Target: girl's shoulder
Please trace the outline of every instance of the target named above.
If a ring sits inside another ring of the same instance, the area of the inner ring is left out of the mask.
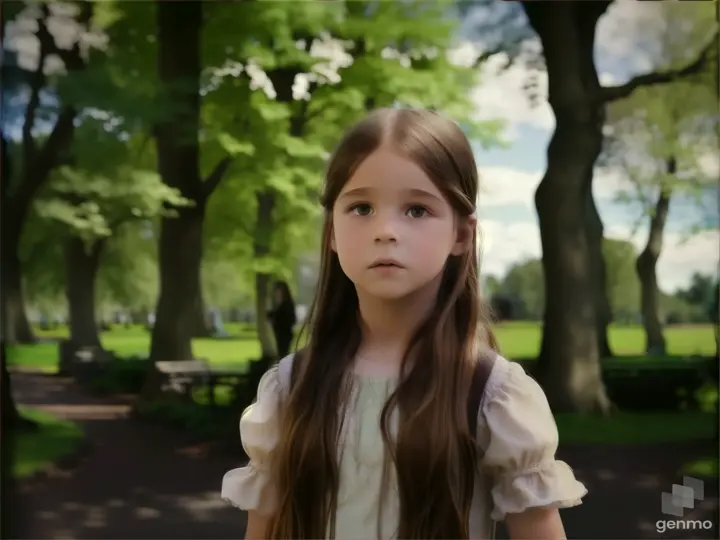
[[[520,363],[508,360],[498,354],[488,379],[477,417],[477,440],[481,447],[487,447],[491,439],[506,440],[508,445],[515,444],[533,449],[537,447],[556,447],[558,440],[558,430],[548,400],[542,388],[525,370]]]
[[[287,395],[289,391],[294,358],[295,358],[295,353],[291,353],[283,358],[276,364],[275,368],[278,385],[279,390],[283,396]]]
[[[499,401],[506,405],[514,405],[539,406],[544,410],[547,406],[547,399],[543,390],[533,377],[529,375],[520,363],[509,360],[495,352],[492,368],[488,376],[481,404],[481,412],[493,404],[497,405]]]
[[[257,388],[257,399],[261,400],[265,398],[274,400],[278,398],[282,400],[289,392],[290,381],[294,354],[290,354],[279,361],[271,365],[269,369],[262,375]]]

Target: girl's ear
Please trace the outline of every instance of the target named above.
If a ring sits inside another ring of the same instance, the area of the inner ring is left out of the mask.
[[[452,255],[457,256],[461,255],[471,249],[477,226],[477,218],[473,215],[462,220],[459,225],[456,232],[456,240],[451,251]]]

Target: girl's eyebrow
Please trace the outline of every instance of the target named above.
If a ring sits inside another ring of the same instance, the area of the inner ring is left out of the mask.
[[[441,198],[430,192],[422,189],[413,188],[407,190],[408,193],[414,196],[434,199],[438,201],[443,202]]]
[[[367,196],[371,195],[374,189],[367,187],[358,187],[343,193],[338,198],[340,199],[345,198]],[[442,199],[428,191],[416,188],[411,188],[404,190],[407,194],[418,197],[433,199],[442,202]]]
[[[359,187],[340,194],[338,199],[353,197],[366,196],[370,195],[373,189],[366,187]]]

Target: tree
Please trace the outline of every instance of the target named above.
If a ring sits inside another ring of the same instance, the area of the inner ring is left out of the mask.
[[[603,385],[599,361],[597,305],[595,299],[591,254],[601,246],[598,235],[589,230],[590,217],[588,199],[591,195],[593,168],[602,147],[602,132],[607,104],[630,95],[640,87],[669,82],[701,70],[706,63],[713,42],[700,44],[698,57],[687,65],[640,75],[620,86],[604,87],[600,85],[593,57],[595,30],[598,21],[611,2],[558,2],[534,1],[523,3],[523,8],[541,43],[548,77],[548,101],[555,115],[556,126],[547,150],[547,170],[537,190],[535,199],[540,223],[546,300],[542,342],[537,376],[543,386],[554,409],[560,411],[609,411],[610,403]]]
[[[133,136],[125,132],[109,129],[106,121],[85,116],[77,128],[73,145],[73,165],[58,168],[47,187],[45,197],[36,203],[40,216],[64,224],[68,233],[64,241],[66,296],[69,308],[70,340],[75,347],[100,346],[96,313],[96,286],[99,267],[107,240],[127,222],[137,220],[144,221],[160,216],[171,218],[175,215],[173,208],[179,208],[189,203],[176,190],[164,184],[155,172],[144,167],[152,156],[142,134]]]
[[[201,284],[200,269],[202,254],[202,229],[207,201],[232,163],[231,158],[224,156],[214,167],[207,177],[203,178],[200,172],[200,98],[202,65],[201,54],[201,30],[204,18],[204,5],[199,0],[179,3],[156,2],[154,6],[157,28],[158,77],[160,86],[159,96],[169,105],[169,110],[155,123],[154,134],[157,151],[157,166],[164,183],[178,190],[193,205],[176,208],[177,216],[161,220],[159,243],[160,289],[151,341],[150,357],[153,361],[191,359],[192,355],[191,341]],[[148,392],[152,393],[154,385],[152,377],[149,381]]]
[[[528,320],[541,320],[545,302],[543,289],[542,264],[539,259],[531,259],[520,263],[515,264],[510,268],[502,281],[498,292],[514,300],[516,304],[520,306],[519,312],[514,314],[513,318]]]
[[[648,222],[648,234],[645,247],[637,258],[636,267],[642,288],[640,304],[648,354],[665,355],[666,347],[660,315],[660,292],[657,282],[656,265],[662,251],[664,232],[672,198],[699,199],[716,184],[717,178],[709,178],[700,165],[701,159],[717,147],[717,120],[713,114],[717,107],[715,91],[711,83],[713,73],[701,72],[666,85],[640,88],[631,96],[612,105],[609,110],[608,134],[602,158],[605,166],[617,170],[629,180],[630,188],[621,193],[621,200],[639,204]],[[693,7],[670,2],[659,6],[662,19],[674,22],[667,25],[658,41],[658,64],[665,68],[675,66],[686,57],[688,49],[708,34],[708,6],[700,4]]]
[[[21,416],[17,408],[12,394],[10,377],[7,365],[6,351],[7,343],[5,340],[6,333],[6,329],[8,322],[3,313],[0,319],[0,355],[3,392],[2,390],[2,419],[4,424],[11,432],[20,429],[31,429],[35,427],[35,423]],[[5,139],[4,134],[0,133],[0,149],[2,161],[2,173],[4,178],[9,178],[12,172],[10,158]],[[8,182],[0,182],[0,197],[6,198]]]
[[[87,61],[88,53],[82,49],[77,35],[69,49],[59,48],[48,28],[48,22],[53,16],[60,25],[72,26],[73,22],[79,26],[78,35],[86,28],[90,27],[93,4],[82,1],[78,12],[69,17],[65,14],[53,13],[50,4],[29,5],[17,16],[35,19],[37,26],[36,36],[38,45],[37,57],[29,75],[29,94],[22,127],[22,156],[17,177],[1,202],[3,255],[2,310],[5,321],[5,338],[8,344],[33,341],[33,335],[25,310],[25,303],[22,285],[22,272],[19,249],[23,229],[31,202],[67,149],[72,139],[77,109],[82,99],[79,95],[72,96],[62,92],[64,101],[47,137],[41,142],[34,137],[33,131],[37,129],[36,120],[42,113],[41,94],[47,86],[58,82],[48,71],[48,57],[59,57],[67,73],[76,73],[84,69]]]
[[[638,312],[640,289],[635,270],[634,262],[637,257],[637,253],[633,245],[629,241],[606,238],[603,241],[603,257],[606,269],[606,284],[611,321],[628,323],[636,320]]]
[[[272,204],[278,206],[287,205],[304,194],[306,208],[308,196],[319,190],[320,178],[314,172],[348,125],[371,109],[395,104],[435,108],[463,123],[470,136],[486,144],[494,140],[492,128],[486,124],[467,121],[472,109],[467,94],[477,80],[474,67],[454,64],[449,57],[452,36],[457,21],[447,17],[449,2],[378,3],[372,2],[345,3],[342,9],[333,8],[319,20],[325,25],[317,26],[305,41],[310,58],[314,64],[306,75],[307,91],[304,98],[296,99],[292,86],[303,73],[302,64],[289,62],[284,66],[266,71],[280,102],[290,109],[290,114],[281,140],[287,140],[287,146],[280,150],[289,158],[283,171],[274,171],[296,186],[292,191],[275,182],[260,195],[268,205],[266,214],[258,214],[256,230],[266,241],[255,244],[261,249],[255,255],[262,255],[272,248],[269,232],[277,221],[277,216],[272,216]],[[339,47],[343,58],[328,66],[312,52],[314,47]],[[263,310],[267,292],[263,276],[259,274],[256,290],[258,310]],[[299,158],[304,158],[306,172],[293,167]],[[323,27],[328,29],[329,39],[317,31]],[[303,138],[316,144],[301,147]]]
[[[259,22],[247,31],[250,46],[243,49],[214,46],[210,50],[222,51],[223,63],[212,58],[209,64],[222,66],[208,69],[212,90],[206,94],[202,113],[220,145],[207,145],[207,156],[233,155],[234,165],[213,201],[208,224],[221,221],[214,213],[218,211],[237,229],[230,248],[251,255],[258,330],[264,357],[274,356],[274,340],[267,324],[266,313],[270,281],[275,276],[290,276],[289,261],[315,244],[319,228],[320,208],[315,202],[320,191],[325,160],[347,125],[374,107],[401,104],[433,106],[456,118],[470,117],[467,92],[475,80],[475,70],[454,66],[446,59],[453,23],[442,22],[439,16],[448,6],[429,1],[406,4],[354,2],[350,3],[234,4],[224,7],[223,16],[209,17],[206,32],[217,39],[226,32],[227,23],[241,17]],[[492,138],[490,128],[467,124],[472,133],[487,142]],[[231,102],[249,103],[247,109],[235,115],[227,114]],[[272,26],[263,26],[263,21],[273,21]]]
[[[716,302],[715,293],[718,281],[718,276],[704,275],[696,272],[692,275],[690,283],[686,288],[677,290],[675,296],[693,306],[697,307],[702,312],[706,314],[714,313],[713,307]]]
[[[107,306],[127,312],[134,323],[147,324],[148,316],[156,301],[159,288],[157,266],[157,239],[154,234],[154,224],[159,218],[151,220],[142,220],[130,221],[113,231],[113,235],[107,239],[98,274],[98,298],[101,306]]]

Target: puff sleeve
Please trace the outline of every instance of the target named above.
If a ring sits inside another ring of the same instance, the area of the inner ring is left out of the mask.
[[[490,378],[479,416],[479,429],[484,431],[487,442],[483,463],[493,482],[491,491],[493,506],[491,518],[496,521],[503,520],[508,513],[520,513],[530,508],[547,507],[567,508],[580,504],[587,491],[583,484],[577,481],[570,467],[555,457],[559,440],[558,431],[545,394],[538,384],[516,363],[502,359],[502,365],[498,366],[500,373]]]
[[[271,480],[270,471],[272,454],[279,441],[280,433],[279,416],[282,398],[282,388],[279,365],[274,365],[262,378],[258,386],[256,401],[243,412],[239,425],[242,445],[250,460],[246,466],[228,471],[223,477],[221,493],[222,499],[236,507],[245,510],[253,510],[263,515],[271,515],[275,510],[277,502],[277,494]]]

